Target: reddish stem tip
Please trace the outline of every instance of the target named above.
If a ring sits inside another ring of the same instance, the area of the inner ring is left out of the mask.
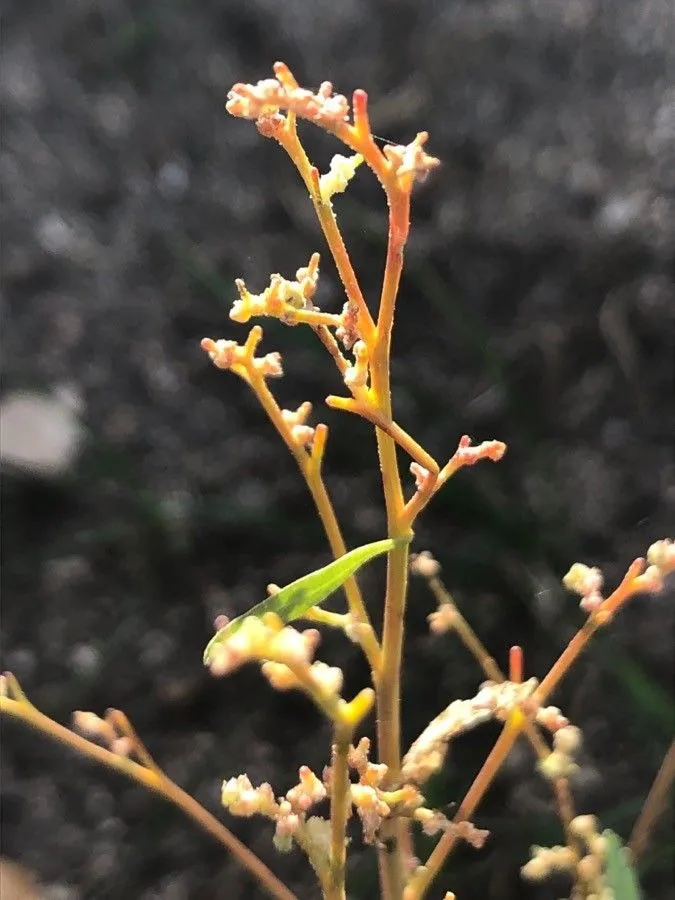
[[[514,683],[522,683],[523,678],[524,660],[522,647],[515,645],[510,648],[509,657],[509,680]]]

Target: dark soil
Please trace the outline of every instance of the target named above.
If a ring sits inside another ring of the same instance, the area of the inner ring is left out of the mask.
[[[284,583],[327,561],[325,542],[292,461],[242,382],[212,368],[198,346],[202,336],[240,338],[247,332],[227,319],[237,275],[261,291],[272,271],[291,276],[322,243],[304,191],[280,149],[222,110],[231,83],[265,77],[281,58],[311,87],[328,78],[344,94],[363,86],[370,93],[374,131],[397,143],[424,128],[444,165],[418,192],[395,343],[396,412],[401,423],[441,460],[451,455],[461,434],[507,441],[505,461],[462,472],[421,520],[416,541],[440,558],[448,585],[494,656],[504,665],[510,644],[523,644],[528,675],[543,675],[582,618],[559,579],[575,559],[601,566],[610,585],[675,522],[673,439],[675,276],[675,21],[672,0],[343,0],[25,1],[4,15],[3,400],[15,389],[49,391],[64,385],[80,398],[86,438],[80,453],[60,478],[46,478],[4,468],[3,668],[14,670],[34,703],[62,722],[78,709],[122,708],[170,775],[218,814],[220,781],[242,771],[284,793],[304,762],[319,770],[327,762],[328,735],[317,714],[300,696],[273,694],[253,668],[213,682],[200,661],[216,612],[239,613],[259,599],[268,581]],[[3,723],[2,793],[3,853],[37,872],[51,900],[208,900],[258,897],[258,890],[206,835],[161,801],[15,724]],[[554,700],[587,735],[576,801],[626,838],[673,733],[673,585],[659,596],[638,598],[589,650]],[[524,747],[515,753],[475,821],[494,832],[484,851],[459,851],[433,896],[451,887],[462,900],[562,896],[565,886],[526,887],[517,874],[532,844],[560,841],[548,796]],[[265,348],[282,350],[287,375],[273,387],[286,407],[310,398],[332,430],[325,467],[350,546],[383,536],[376,458],[367,428],[322,408],[322,397],[340,389],[330,362],[309,332],[266,325]],[[432,603],[420,583],[411,590],[404,690],[407,742],[453,698],[471,695],[482,678],[453,640],[429,637],[425,620]],[[336,203],[367,297],[377,298],[387,228],[378,187],[360,172],[352,191]],[[460,799],[496,734],[489,727],[458,746],[428,795],[439,807]],[[306,900],[319,896],[301,855],[278,856],[259,821],[227,821]],[[643,879],[648,898],[673,898],[673,827],[666,815],[644,860]],[[367,683],[367,671],[352,647],[328,636],[320,656],[344,666],[349,694]],[[349,896],[376,897],[372,859],[355,854]],[[337,311],[344,300],[325,253],[319,303]],[[376,612],[383,573],[374,563],[363,580]],[[333,150],[329,140],[313,135],[307,141],[324,169]]]

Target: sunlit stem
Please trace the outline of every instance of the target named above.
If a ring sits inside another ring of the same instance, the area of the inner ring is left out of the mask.
[[[54,721],[25,700],[0,697],[0,712],[22,721],[48,737],[124,775],[171,802],[226,848],[269,894],[278,900],[298,900],[295,896],[264,864],[259,858],[240,841],[218,820],[156,767],[151,768],[92,742]]]

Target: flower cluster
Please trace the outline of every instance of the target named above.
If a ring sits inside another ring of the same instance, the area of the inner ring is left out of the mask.
[[[358,307],[353,303],[348,301],[344,305],[340,318],[341,324],[337,329],[335,335],[337,340],[341,342],[345,349],[350,350],[359,338],[358,321]]]
[[[540,707],[537,711],[535,718],[536,722],[550,732],[554,734],[561,729],[569,725],[569,720],[564,716],[559,708],[555,706]]]
[[[538,763],[538,769],[544,777],[551,781],[555,781],[561,778],[567,778],[574,774],[579,768],[574,758],[581,746],[582,736],[580,729],[568,724],[555,732],[553,738],[553,749],[551,753]]]
[[[288,426],[290,430],[290,436],[294,443],[301,446],[310,446],[313,442],[315,433],[315,429],[306,424],[312,409],[311,403],[305,401],[294,411],[282,409],[281,414],[284,421]]]
[[[364,841],[370,845],[378,842],[378,833],[384,819],[392,814],[391,796],[389,804],[385,798],[385,792],[381,787],[388,774],[387,765],[373,763],[369,761],[370,743],[369,738],[363,737],[356,746],[351,746],[348,755],[348,766],[358,775],[358,782],[350,785],[350,798],[354,808],[362,823]],[[332,779],[332,771],[328,766],[324,771],[324,777],[330,783]]]
[[[73,728],[84,736],[104,746],[115,755],[134,758],[144,764],[148,763],[150,758],[144,747],[138,739],[126,716],[119,710],[109,709],[103,719],[91,711],[74,711],[73,716]]]
[[[321,176],[319,180],[319,187],[321,198],[324,203],[329,203],[334,194],[344,192],[350,181],[354,176],[357,169],[363,161],[363,157],[360,153],[349,157],[336,153],[331,160],[329,172]]]
[[[420,806],[413,814],[413,819],[422,825],[422,829],[426,835],[432,836],[441,832],[450,833],[457,838],[464,841],[476,849],[482,848],[490,834],[487,830],[477,828],[474,824],[466,820],[455,822],[448,819],[443,813]]]
[[[240,299],[234,302],[230,314],[230,318],[240,323],[245,323],[255,316],[268,316],[277,318],[287,324],[297,324],[297,309],[312,309],[312,300],[317,288],[320,257],[318,253],[313,253],[307,266],[299,269],[296,273],[296,280],[287,280],[277,273],[271,276],[269,286],[260,294],[253,294],[249,292],[244,281],[240,278],[235,281]]]
[[[514,708],[531,699],[537,684],[536,678],[522,683],[506,681],[499,683],[489,681],[484,683],[475,697],[467,700],[455,700],[429,724],[411,746],[403,759],[402,774],[406,781],[422,784],[443,765],[449,741],[461,734],[494,718],[504,721]]]
[[[458,469],[465,466],[471,466],[484,459],[488,459],[494,462],[500,461],[504,455],[507,448],[504,442],[497,440],[484,441],[477,445],[473,445],[470,436],[464,434],[460,439],[457,449],[442,473],[444,480]]]
[[[358,782],[351,784],[350,791],[351,802],[362,823],[364,842],[379,845],[379,833],[385,819],[399,817],[410,818],[420,824],[425,834],[430,835],[449,831],[475,847],[481,847],[490,833],[476,828],[469,822],[452,822],[442,813],[424,806],[424,798],[415,785],[407,783],[397,790],[388,790],[383,786],[388,773],[388,767],[383,764],[376,764],[369,761],[370,743],[369,738],[363,737],[356,746],[349,748],[348,765],[358,775]],[[324,771],[324,783],[330,786],[332,773],[328,766]]]
[[[604,578],[599,568],[595,567],[590,567],[581,563],[574,563],[563,579],[563,585],[569,590],[581,596],[580,608],[589,614],[597,610],[604,600],[601,590]]]
[[[288,849],[293,837],[297,837],[307,820],[307,814],[312,807],[327,797],[326,787],[308,766],[302,766],[299,771],[299,782],[287,791],[285,796],[276,798],[270,784],[266,782],[257,787],[253,786],[247,775],[243,774],[229,779],[223,782],[221,793],[221,802],[234,816],[248,817],[259,814],[275,822],[275,843],[281,849]]]
[[[436,478],[426,467],[414,461],[410,465],[410,472],[414,475],[417,492],[435,492],[453,475],[462,467],[474,465],[485,458],[493,462],[499,462],[506,452],[507,446],[504,442],[497,440],[484,441],[477,445],[473,445],[471,438],[467,435],[463,435],[454,454],[441,470]]]
[[[249,661],[262,662],[262,672],[274,688],[279,690],[302,689],[317,697],[336,697],[342,686],[343,675],[340,669],[312,659],[320,639],[320,633],[315,629],[298,630],[290,626],[284,626],[280,618],[271,612],[261,617],[247,615],[239,628],[216,645],[209,661],[210,672],[218,676],[226,675]]]
[[[599,900],[614,900],[614,893],[607,883],[605,875],[608,845],[607,838],[599,833],[595,815],[582,815],[574,818],[570,824],[570,830],[573,836],[582,842],[585,852],[580,856],[573,848],[566,846],[543,847],[535,846],[531,848],[531,858],[521,870],[524,877],[532,881],[542,881],[554,874],[562,872],[571,874],[582,889],[584,897],[595,897]]]
[[[640,566],[635,571],[630,585],[631,593],[641,591],[654,593],[662,590],[665,578],[675,570],[675,546],[671,539],[664,539],[651,544],[647,553],[647,568],[643,560],[636,560],[635,565]],[[563,579],[563,584],[567,589],[581,597],[580,608],[591,616],[601,609],[607,614],[605,599],[601,591],[603,583],[603,574],[598,568],[579,563],[574,563]]]
[[[256,121],[258,129],[263,136],[279,139],[282,144],[293,128],[292,121],[284,113],[306,120],[334,133],[353,149],[361,152],[349,159],[343,156],[335,156],[329,173],[321,179],[320,195],[323,202],[328,203],[333,194],[344,189],[354,170],[365,157],[383,183],[393,184],[404,193],[410,193],[414,181],[423,181],[431,171],[439,165],[439,160],[425,152],[424,146],[428,139],[428,132],[419,132],[409,145],[386,145],[381,152],[374,141],[367,115],[367,95],[362,91],[356,91],[353,99],[354,123],[349,122],[350,106],[346,96],[334,94],[331,82],[323,82],[316,93],[299,86],[287,66],[281,62],[274,65],[275,78],[262,79],[255,84],[236,83],[228,94],[226,109],[231,115]]]
[[[274,67],[276,77],[261,80],[254,84],[236,83],[229,92],[225,110],[234,116],[258,121],[278,116],[281,110],[285,110],[329,130],[333,130],[348,119],[350,109],[346,96],[333,94],[332,84],[327,81],[323,82],[316,93],[298,86],[288,68],[283,63],[277,63]]]
[[[395,176],[400,187],[408,192],[415,181],[424,181],[431,171],[440,165],[440,161],[426,153],[423,148],[429,137],[428,132],[420,132],[409,145],[386,145],[383,149],[383,153],[390,165],[392,172]]]
[[[234,341],[222,339],[216,340],[205,338],[201,342],[202,349],[207,352],[214,365],[219,368],[232,370],[246,379],[250,370],[264,377],[281,377],[283,373],[280,353],[276,352],[269,353],[262,357],[254,357],[247,345],[240,345]]]

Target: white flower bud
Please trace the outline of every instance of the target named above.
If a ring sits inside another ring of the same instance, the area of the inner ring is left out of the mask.
[[[569,756],[574,755],[580,747],[582,742],[582,734],[580,729],[571,725],[562,728],[555,733],[553,737],[553,743],[555,750],[560,752]]]
[[[265,661],[261,667],[262,673],[268,680],[271,686],[276,690],[285,691],[298,688],[300,684],[295,674],[285,664],[269,661]]]
[[[647,560],[650,566],[656,566],[665,571],[669,571],[675,568],[675,543],[669,539],[664,539],[656,542],[650,546],[647,552]]]
[[[411,573],[427,578],[437,577],[440,573],[441,569],[440,563],[435,559],[429,551],[424,550],[412,556],[410,566]]]
[[[333,194],[344,192],[349,182],[353,177],[358,167],[363,161],[363,157],[359,154],[350,157],[346,157],[340,154],[335,154],[331,160],[329,172],[321,176],[319,180],[320,193],[323,203],[329,203]]]
[[[572,819],[570,823],[570,829],[571,833],[578,837],[588,839],[597,834],[597,818],[593,815],[580,815]]]

